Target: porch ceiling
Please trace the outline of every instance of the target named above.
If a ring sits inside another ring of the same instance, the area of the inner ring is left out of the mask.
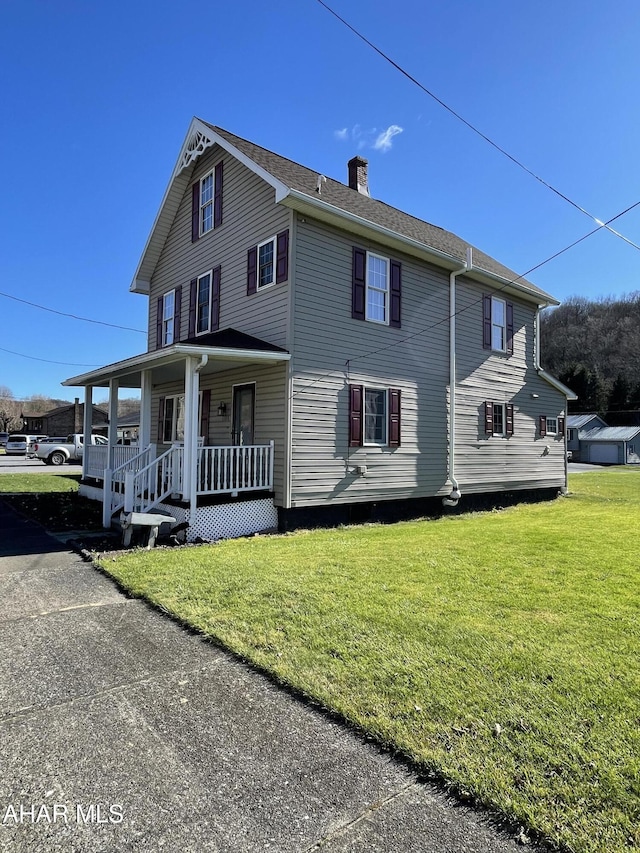
[[[185,363],[189,357],[207,361],[200,370],[201,376],[217,373],[252,364],[268,365],[289,361],[291,356],[289,352],[253,349],[249,350],[222,347],[176,344],[160,350],[141,354],[65,380],[63,386],[81,386],[108,387],[110,380],[118,380],[120,387],[131,388],[141,388],[143,371],[151,370],[152,384],[161,384],[183,379],[185,375]]]

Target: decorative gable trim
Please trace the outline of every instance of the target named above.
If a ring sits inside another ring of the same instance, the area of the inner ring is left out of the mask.
[[[174,172],[174,176],[194,163],[207,149],[215,144],[215,135],[201,123],[197,124],[192,121],[187,137],[184,143]]]

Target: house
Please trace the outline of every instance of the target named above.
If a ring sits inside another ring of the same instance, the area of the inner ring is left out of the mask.
[[[64,436],[74,433],[79,433],[83,432],[84,416],[84,404],[76,397],[73,404],[60,406],[41,414],[21,414],[24,423],[23,430],[30,434],[53,436]],[[98,431],[108,425],[108,413],[97,406],[91,406],[91,420],[89,432]]]
[[[568,415],[567,420],[567,449],[571,454],[572,461],[581,461],[581,447],[579,435],[583,432],[598,428],[607,427],[606,423],[600,416],[595,413],[586,413],[578,415]]]
[[[553,495],[566,487],[565,418],[570,390],[540,368],[538,312],[558,301],[458,237],[370,197],[366,161],[355,156],[348,165],[348,184],[332,179],[194,117],[188,131],[130,289],[148,300],[148,346],[145,352],[67,380],[66,386],[84,386],[87,412],[96,386],[109,389],[110,423],[115,424],[119,388],[141,389],[139,446],[117,447],[115,429],[108,448],[89,448],[83,462],[83,493],[103,501],[105,526],[119,513],[161,508],[188,525],[188,539],[238,535],[271,528],[386,517],[399,508],[422,513],[428,505],[471,506],[474,496],[505,493]]]
[[[579,434],[580,442],[580,458],[582,462],[597,464],[640,464],[640,427],[612,427],[606,426],[581,430]]]

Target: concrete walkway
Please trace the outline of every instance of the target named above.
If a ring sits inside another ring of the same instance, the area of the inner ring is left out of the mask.
[[[0,501],[0,851],[31,852],[201,851],[323,851],[337,853],[510,853],[523,849],[470,809],[455,806],[390,757],[285,692],[223,652],[187,632],[140,601],[125,598],[110,581],[35,524],[20,518]]]

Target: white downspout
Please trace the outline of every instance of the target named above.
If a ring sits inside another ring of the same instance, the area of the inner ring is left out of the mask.
[[[471,271],[473,265],[472,248],[467,246],[466,255],[466,261],[464,266],[450,273],[449,280],[450,287],[449,318],[449,335],[450,403],[449,410],[450,414],[449,437],[449,479],[452,486],[452,490],[448,497],[443,498],[442,502],[445,507],[456,507],[462,494],[455,476],[455,441],[456,433],[455,429],[456,417],[456,277],[463,273]]]

